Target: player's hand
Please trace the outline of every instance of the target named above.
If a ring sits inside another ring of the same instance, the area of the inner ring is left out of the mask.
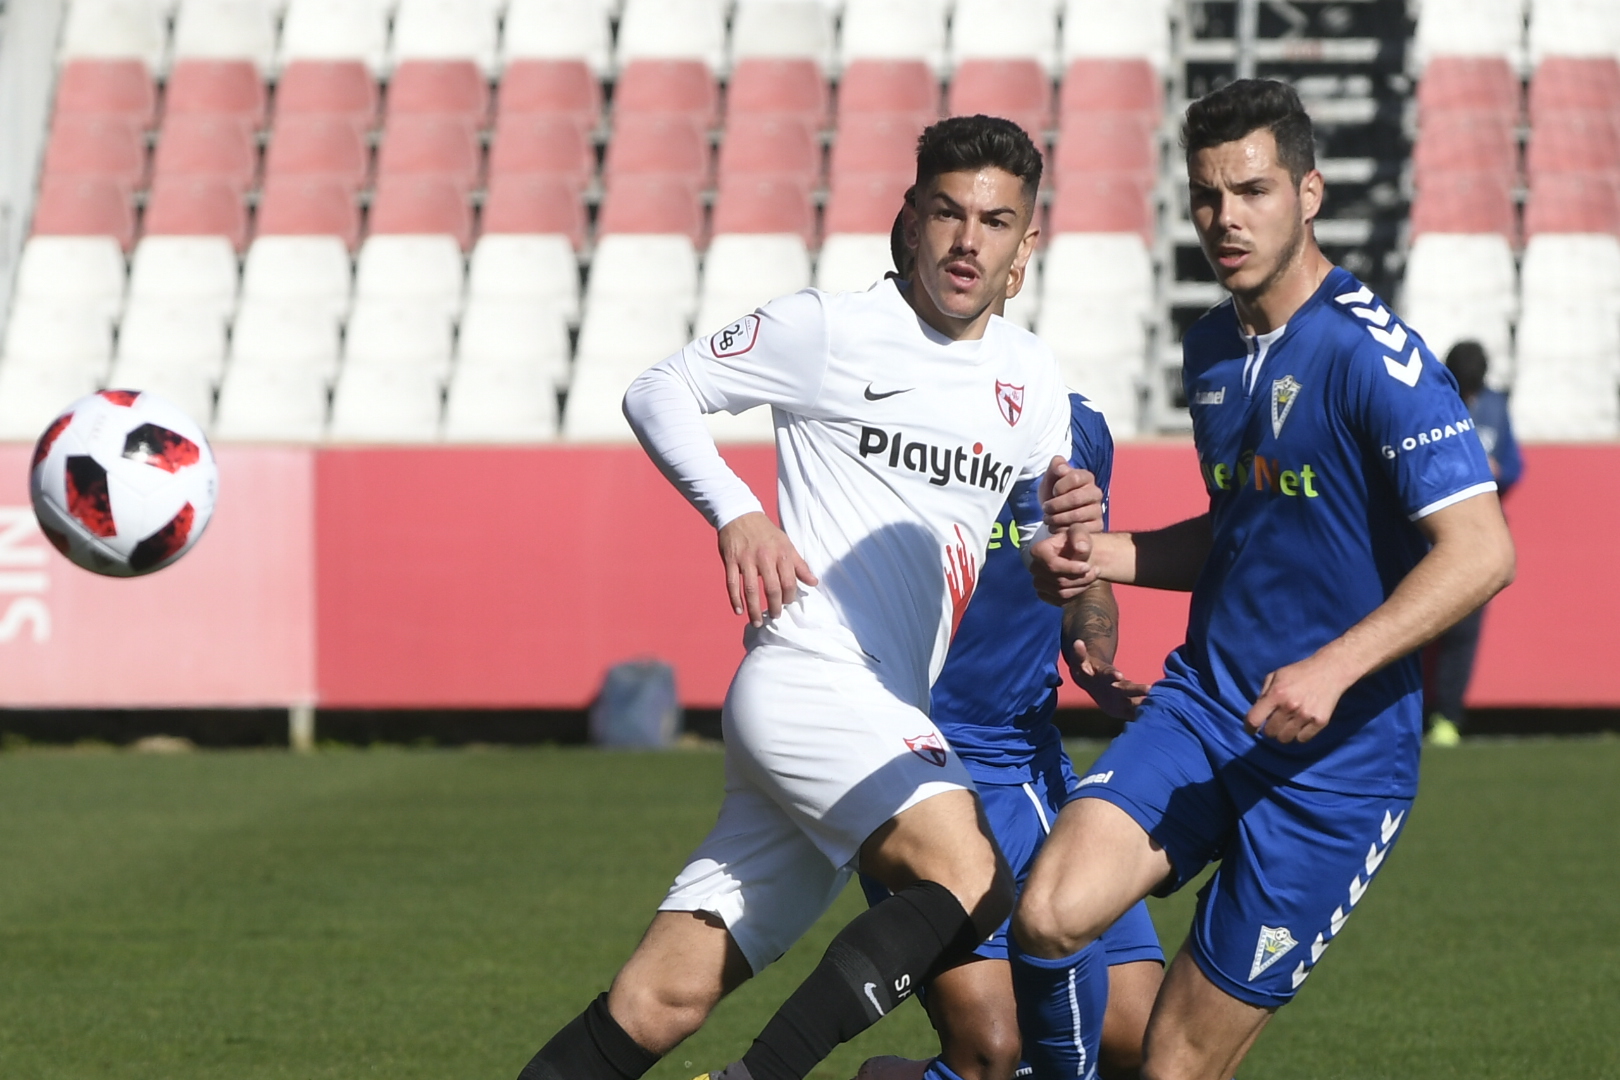
[[[1246,716],[1246,727],[1256,735],[1274,738],[1281,743],[1308,742],[1327,726],[1340,698],[1348,686],[1318,655],[1281,668],[1267,676],[1259,698]]]
[[[1071,677],[1078,686],[1089,694],[1104,714],[1112,718],[1129,721],[1135,718],[1136,710],[1148,692],[1149,687],[1130,680],[1109,662],[1090,655],[1083,640],[1075,639],[1064,651]]]
[[[1029,549],[1030,561],[1029,565],[1037,593],[1045,602],[1060,606],[1079,594],[1098,579],[1098,570],[1090,562],[1093,546],[1092,533],[1083,525],[1072,525],[1031,545]]]
[[[780,616],[782,608],[796,599],[798,583],[815,586],[819,582],[785,533],[763,513],[757,511],[740,516],[727,524],[718,531],[718,548],[725,567],[728,595],[735,614],[746,614],[753,626],[762,626],[767,612],[773,618]]]
[[[1102,531],[1103,495],[1092,474],[1087,470],[1075,468],[1062,458],[1054,457],[1039,485],[1039,495],[1048,527],[1054,532],[1072,525],[1081,525],[1093,531]]]

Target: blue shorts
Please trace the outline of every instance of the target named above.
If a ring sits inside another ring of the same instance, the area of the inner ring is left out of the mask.
[[[1005,855],[1014,876],[1020,891],[1059,810],[1068,800],[1077,782],[1066,755],[1059,745],[1032,765],[1033,782],[1022,784],[995,784],[976,779],[975,783],[992,832]],[[1139,902],[1105,932],[1102,938],[1110,966],[1139,961],[1165,962],[1162,948],[1145,904]],[[1010,918],[975,950],[976,955],[989,959],[1007,960]],[[881,884],[863,874],[859,879],[870,905],[891,895]]]
[[[1104,799],[1126,812],[1166,851],[1174,870],[1165,893],[1179,889],[1214,861],[1221,865],[1199,894],[1190,948],[1199,967],[1220,989],[1242,1001],[1269,1009],[1290,1001],[1363,896],[1391,848],[1413,802],[1410,798],[1345,794],[1297,785],[1232,753],[1175,710],[1197,708],[1185,696],[1155,688],[1133,721],[1091,768],[1074,797]]]

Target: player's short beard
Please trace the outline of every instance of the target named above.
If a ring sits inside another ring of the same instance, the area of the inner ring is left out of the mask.
[[[1260,283],[1252,288],[1239,292],[1234,289],[1234,294],[1247,303],[1251,303],[1266,295],[1292,268],[1302,253],[1308,234],[1308,226],[1304,216],[1301,212],[1296,218],[1294,228],[1272,269]]]

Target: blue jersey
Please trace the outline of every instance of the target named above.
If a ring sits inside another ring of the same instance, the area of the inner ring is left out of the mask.
[[[1042,706],[1061,682],[1058,665],[1062,610],[1039,600],[1019,549],[1024,541],[1014,520],[1038,520],[1040,511],[1021,510],[1023,504],[1039,500],[1035,484],[1015,490],[995,523],[976,591],[955,633],[946,661],[932,691],[931,717],[976,779],[991,783],[1031,783],[1030,764],[1042,750],[1061,741]],[[1114,446],[1105,419],[1081,394],[1071,394],[1072,465],[1092,471],[1106,498],[1112,470]]]
[[[1259,340],[1245,337],[1230,301],[1214,308],[1189,329],[1184,340],[1184,383],[1212,515],[1213,545],[1192,593],[1187,641],[1166,661],[1166,703],[1190,698],[1187,720],[1257,767],[1324,791],[1413,794],[1421,726],[1421,676],[1416,654],[1397,661],[1348,689],[1327,728],[1305,745],[1255,738],[1242,724],[1268,673],[1312,654],[1380,606],[1428,549],[1414,522],[1444,507],[1495,488],[1489,465],[1453,377],[1420,340],[1350,273],[1336,268],[1280,332]]]

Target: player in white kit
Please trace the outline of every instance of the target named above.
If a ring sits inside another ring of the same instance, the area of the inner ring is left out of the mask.
[[[917,270],[909,287],[888,279],[861,294],[803,292],[778,300],[653,367],[626,393],[625,413],[655,463],[717,530],[733,607],[749,615],[748,650],[725,703],[726,795],[715,827],[680,873],[637,950],[606,993],[545,1045],[519,1080],[634,1080],[700,1026],[723,995],[780,957],[825,910],[857,867],[895,894],[852,921],[724,1080],[801,1080],[826,1054],[904,1001],[935,971],[967,955],[1009,913],[1010,876],[986,827],[968,773],[927,715],[930,687],[973,589],[992,526],[1015,484],[1034,481],[1070,452],[1070,403],[1051,352],[1033,335],[992,315],[991,307],[1033,252],[1041,155],[1016,124],[981,116],[936,123],[919,140],[915,229]],[[777,446],[780,530],[717,453],[701,414],[771,405]]]

